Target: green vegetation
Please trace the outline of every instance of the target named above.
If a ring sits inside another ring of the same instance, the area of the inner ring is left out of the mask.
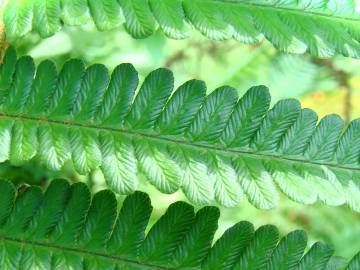
[[[305,231],[293,231],[281,239],[275,226],[269,225],[262,226],[255,231],[252,224],[248,222],[240,222],[230,228],[212,245],[212,240],[218,225],[219,211],[216,207],[204,207],[195,213],[191,205],[180,201],[170,205],[166,212],[150,229],[145,236],[145,232],[152,209],[149,197],[144,193],[136,192],[126,198],[123,203],[118,215],[116,198],[112,192],[104,190],[97,193],[92,197],[86,185],[79,183],[69,185],[65,180],[54,180],[43,194],[39,188],[29,187],[18,193],[10,182],[0,181],[0,187],[3,193],[0,202],[0,240],[2,269],[61,269],[65,268],[82,269],[105,269],[117,267],[124,269],[199,269],[281,269],[326,269],[340,269],[328,265],[334,265],[349,270],[357,269],[360,265],[360,253],[349,262],[344,259],[332,256],[333,252],[332,248],[319,242],[315,244],[303,255],[307,242]]]
[[[360,20],[354,1],[345,1],[341,2],[324,0],[314,2],[310,1],[297,1],[229,0],[149,0],[120,0],[116,1],[100,0],[53,0],[49,1],[27,0],[13,0],[8,3],[4,11],[4,21],[9,40],[14,40],[33,30],[43,37],[47,37],[60,30],[62,22],[68,26],[81,25],[93,21],[98,29],[102,31],[113,29],[124,23],[126,31],[136,38],[145,38],[153,34],[158,27],[169,37],[175,39],[181,39],[189,37],[191,33],[191,25],[208,38],[215,40],[222,40],[233,38],[244,43],[256,43],[264,37],[268,40],[278,49],[285,52],[298,53],[303,53],[307,51],[314,55],[326,57],[336,54],[359,58],[360,54],[360,34],[358,26]]]
[[[143,0],[75,0],[7,0],[0,4],[0,269],[10,269],[296,269],[351,270],[360,269],[360,215],[360,121],[360,97],[359,32],[359,6],[353,1],[321,1]]]

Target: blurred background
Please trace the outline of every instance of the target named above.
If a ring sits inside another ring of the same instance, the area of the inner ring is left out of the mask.
[[[134,40],[122,29],[106,32],[98,32],[91,24],[84,27],[63,28],[63,31],[50,38],[42,40],[37,35],[29,35],[14,45],[20,55],[30,54],[38,63],[45,59],[52,59],[56,63],[59,71],[65,61],[71,58],[80,58],[88,64],[101,63],[105,65],[111,70],[120,63],[131,62],[138,71],[141,79],[154,69],[160,67],[170,68],[174,72],[176,87],[189,79],[200,79],[206,81],[209,93],[221,85],[229,85],[236,88],[241,96],[250,86],[261,84],[269,86],[273,104],[281,98],[298,98],[304,107],[309,107],[316,111],[320,117],[332,113],[340,114],[347,124],[353,119],[360,116],[360,60],[338,57],[330,59],[320,59],[305,55],[285,55],[279,53],[265,41],[255,45],[246,45],[233,41],[214,42],[195,34],[191,38],[181,41],[168,40],[160,32],[145,40]],[[218,236],[230,226],[241,220],[251,221],[256,227],[269,223],[277,225],[282,235],[296,229],[305,229],[309,235],[309,246],[316,241],[322,241],[334,245],[337,255],[350,258],[358,251],[360,240],[360,216],[345,207],[330,207],[319,204],[307,206],[297,204],[282,196],[279,209],[269,211],[257,210],[244,199],[240,207],[223,209],[219,225]],[[95,171],[88,176],[77,175],[68,163],[61,172],[52,172],[43,167],[38,161],[35,160],[16,169],[8,163],[0,164],[0,177],[9,179],[18,184],[32,184],[44,186],[52,179],[60,177],[75,181],[87,182],[94,191],[106,188],[101,172]],[[140,189],[150,194],[154,208],[152,222],[164,213],[169,204],[177,200],[186,200],[181,191],[171,195],[161,194],[144,180]],[[124,197],[120,196],[120,203]]]

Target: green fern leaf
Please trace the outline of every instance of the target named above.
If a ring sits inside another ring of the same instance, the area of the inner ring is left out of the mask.
[[[338,257],[333,257],[333,250],[329,246],[316,242],[305,255],[304,253],[307,242],[306,234],[302,231],[291,232],[279,241],[279,234],[275,226],[267,225],[263,226],[254,231],[253,224],[243,221],[231,227],[213,244],[213,241],[220,213],[216,207],[205,207],[195,213],[192,206],[184,202],[174,202],[150,229],[148,224],[152,209],[151,203],[147,194],[138,191],[126,197],[120,210],[114,194],[108,190],[102,190],[91,197],[89,189],[82,183],[69,184],[66,180],[52,180],[44,194],[39,188],[30,186],[18,192],[11,182],[1,180],[0,185],[2,193],[0,200],[0,262],[3,269],[141,269],[247,269],[252,270],[269,269],[281,269],[292,270],[307,269],[328,270],[340,265],[347,270],[358,269],[360,262],[359,254],[349,261]]]
[[[312,54],[322,57],[327,57],[337,54],[358,58],[360,57],[360,50],[359,13],[353,1],[344,1],[339,4],[335,1],[320,0],[315,2],[303,1],[298,2],[289,0],[284,1],[242,0],[152,0],[148,1],[142,0],[88,0],[49,0],[45,1],[23,0],[11,0],[6,6],[4,12],[4,20],[7,37],[11,42],[31,31],[35,31],[43,37],[47,37],[58,31],[63,24],[71,26],[85,24],[91,21],[102,31],[116,28],[123,23],[127,32],[136,38],[144,38],[153,34],[159,27],[169,38],[180,39],[188,37],[191,33],[190,29],[194,28],[210,39],[221,40],[232,38],[244,43],[256,43],[264,37],[272,43],[279,50],[292,53],[303,53],[307,51]]]
[[[226,270],[228,269],[232,269],[233,265],[237,262],[238,257],[250,243],[254,236],[254,228],[252,224],[248,222],[243,221],[236,224],[224,232],[223,236],[215,243],[202,265],[203,269],[222,269]]]
[[[360,267],[360,254],[357,254],[357,255],[353,257],[353,258],[349,263],[346,269],[347,270],[355,270]]]
[[[60,18],[65,24],[70,25],[81,25],[86,23],[91,19],[90,14],[89,8],[87,0],[61,0],[61,14]]]
[[[234,269],[240,270],[241,269],[264,269],[268,262],[270,257],[278,242],[279,234],[275,226],[269,225],[264,225],[255,232],[254,237],[249,244],[245,249],[241,255],[238,262],[235,265]]]
[[[33,28],[38,29],[40,36],[49,36],[53,33],[58,31],[61,27],[58,22],[58,19],[61,13],[61,5],[60,1],[56,0],[49,0],[45,1],[34,1],[33,12]]]
[[[329,270],[338,270],[345,269],[347,265],[347,260],[341,257],[335,256],[333,256],[328,263],[326,269]]]
[[[360,211],[359,120],[355,120],[344,130],[342,118],[335,115],[326,116],[317,125],[317,115],[309,109],[301,109],[299,102],[293,99],[281,100],[269,110],[270,96],[268,89],[263,86],[253,87],[239,100],[236,90],[228,86],[218,88],[206,97],[206,86],[202,81],[193,80],[185,83],[173,92],[174,77],[168,69],[158,69],[148,74],[138,92],[138,78],[135,70],[129,63],[118,66],[110,77],[104,66],[94,65],[86,68],[80,60],[69,60],[57,75],[54,64],[48,61],[42,62],[36,70],[30,57],[23,57],[15,61],[14,51],[10,47],[0,68],[0,80],[3,84],[0,106],[0,161],[8,160],[17,165],[37,157],[51,169],[58,170],[70,159],[78,173],[86,174],[100,167],[110,188],[118,193],[129,194],[136,190],[140,178],[145,178],[163,193],[172,193],[181,189],[190,200],[197,204],[217,203],[227,206],[237,206],[245,195],[252,204],[261,209],[270,209],[277,206],[279,198],[277,187],[294,201],[309,204],[320,201],[330,205],[346,204],[356,211]]]
[[[123,11],[125,19],[125,28],[133,37],[138,38],[149,36],[154,32],[155,25],[155,21],[151,13],[150,8],[147,1],[141,0],[119,0],[119,3]]]
[[[330,258],[332,255],[334,251],[331,247],[328,246],[318,242],[314,244],[303,258],[300,263],[298,267],[299,270],[312,269],[319,269],[326,268]]]
[[[270,261],[267,265],[267,270],[274,269],[283,270],[292,269],[296,267],[302,256],[306,247],[307,237],[304,231],[293,231],[281,239],[280,243],[279,243],[271,257]]]

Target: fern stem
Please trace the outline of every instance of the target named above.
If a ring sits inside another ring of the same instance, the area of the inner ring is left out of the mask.
[[[106,132],[112,132],[131,137],[145,138],[151,141],[177,145],[184,147],[193,148],[197,151],[202,150],[211,151],[219,153],[237,156],[244,155],[272,160],[288,161],[301,164],[305,164],[322,165],[335,168],[360,172],[360,169],[352,166],[335,164],[336,163],[322,162],[296,158],[286,157],[264,152],[258,152],[235,149],[228,149],[221,147],[221,145],[215,146],[217,145],[211,146],[199,143],[191,142],[179,139],[174,139],[167,137],[158,136],[157,134],[149,134],[140,132],[117,128],[100,127],[92,125],[80,123],[72,123],[42,118],[31,117],[22,115],[13,115],[0,112],[0,118],[7,118],[13,120],[22,120],[47,123],[52,125],[69,126],[79,128],[91,129]]]
[[[20,246],[25,245],[30,245],[37,248],[41,247],[52,250],[55,250],[77,254],[85,254],[91,257],[95,257],[112,261],[122,262],[131,265],[136,266],[151,267],[151,269],[163,269],[170,270],[175,268],[162,267],[160,266],[142,262],[138,260],[134,260],[123,258],[119,256],[108,255],[108,254],[91,251],[85,249],[65,247],[47,243],[43,243],[10,237],[0,237],[0,241],[12,242]]]

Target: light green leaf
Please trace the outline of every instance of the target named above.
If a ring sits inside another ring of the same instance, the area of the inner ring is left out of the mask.
[[[78,25],[85,24],[90,21],[91,17],[90,16],[89,8],[87,0],[61,0],[62,17],[61,15],[61,17],[64,22],[69,25]]]
[[[154,33],[155,27],[155,21],[152,15],[149,7],[146,0],[118,0],[122,8],[124,14],[125,20],[125,27],[130,34],[135,38],[143,38],[149,36]]]
[[[191,29],[195,29],[210,39],[221,40],[233,38],[244,43],[257,43],[264,38],[268,39],[279,51],[290,53],[308,53],[322,57],[328,57],[338,54],[356,58],[360,58],[360,32],[359,27],[360,13],[353,1],[335,1],[321,0],[317,1],[267,0],[173,0],[169,1],[163,0],[52,0],[41,1],[27,0],[12,0],[5,6],[4,19],[6,33],[9,40],[13,41],[32,31],[36,32],[45,37],[55,33],[59,30],[60,16],[65,25],[83,25],[93,21],[98,29],[102,31],[117,28],[124,22],[126,31],[135,38],[145,38],[151,36],[159,27],[169,38],[178,39],[190,37]]]
[[[121,12],[120,7],[117,1],[109,0],[88,0],[89,9],[92,17],[93,17],[95,24],[99,30],[103,31],[113,29],[121,24]]]
[[[182,39],[188,37],[190,34],[190,27],[186,23],[185,13],[184,13],[181,0],[175,0],[171,1],[163,0],[149,0],[149,4],[152,12],[154,16],[159,24],[162,30],[168,37],[176,39]]]
[[[43,1],[34,1],[33,22],[33,26],[34,30],[38,32],[40,36],[44,38],[50,36],[55,32],[59,31],[61,27],[60,20],[61,5],[59,0],[45,0]]]

